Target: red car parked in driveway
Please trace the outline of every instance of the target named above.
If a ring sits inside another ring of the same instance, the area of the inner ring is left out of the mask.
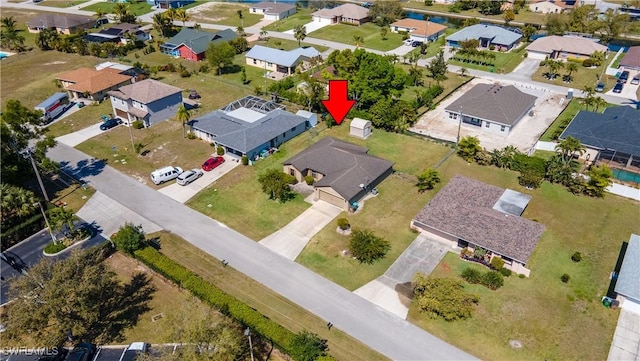
[[[225,162],[225,158],[219,156],[218,157],[214,157],[210,158],[203,163],[202,168],[205,171],[210,171],[215,168],[221,165],[221,164]]]

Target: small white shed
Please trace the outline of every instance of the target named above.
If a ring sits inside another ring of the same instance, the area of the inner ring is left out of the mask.
[[[365,139],[371,135],[372,131],[372,126],[371,121],[359,118],[355,118],[351,121],[350,128],[350,135],[358,138]]]

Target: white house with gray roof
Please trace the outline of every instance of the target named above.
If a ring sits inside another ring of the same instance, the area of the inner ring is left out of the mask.
[[[640,314],[640,235],[632,234],[629,241],[620,270],[618,274],[615,287],[615,291],[622,307],[629,310]]]
[[[143,121],[145,128],[170,118],[174,117],[179,107],[182,103],[182,89],[151,79],[145,79],[119,88],[108,92],[111,102],[114,116],[122,120],[125,125],[135,121]]]
[[[492,45],[496,47],[496,50],[510,50],[519,43],[522,38],[522,34],[510,29],[495,25],[483,24],[477,24],[462,29],[446,38],[447,45],[455,48],[460,47],[460,43],[467,40],[475,39],[479,41],[479,48],[490,48]]]
[[[246,156],[251,160],[257,160],[282,144],[310,128],[310,119],[300,115],[287,112],[282,105],[253,96],[248,96],[231,103],[220,109],[206,114],[190,121],[189,124],[192,132],[200,138],[215,145],[224,147],[227,153],[239,156]]]
[[[258,67],[267,71],[280,73],[286,76],[294,74],[298,66],[302,67],[302,70],[306,70],[310,65],[311,59],[319,59],[321,55],[319,51],[312,47],[302,47],[287,51],[258,45],[254,45],[246,54],[246,64],[251,66]]]
[[[296,13],[296,7],[294,4],[278,2],[270,2],[264,1],[259,3],[253,4],[250,5],[250,13],[255,14],[262,14],[264,20],[278,20],[283,19],[292,15]]]
[[[462,124],[479,127],[486,132],[507,136],[513,127],[534,107],[537,97],[523,92],[511,85],[505,86],[497,84],[478,84],[445,108],[445,120],[458,124],[462,117]]]

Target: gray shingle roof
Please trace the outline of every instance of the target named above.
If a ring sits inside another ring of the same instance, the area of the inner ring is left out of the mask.
[[[238,36],[233,30],[227,29],[216,32],[211,32],[187,28],[183,28],[179,33],[170,39],[164,44],[163,47],[175,49],[176,48],[183,44],[197,54],[203,53],[208,47],[211,42],[228,41],[233,39]]]
[[[463,41],[471,39],[475,39],[486,38],[491,39],[491,43],[495,44],[508,46],[516,42],[523,37],[521,34],[511,31],[499,26],[484,24],[477,24],[462,29],[446,38],[449,41]]]
[[[272,63],[283,66],[290,67],[296,64],[301,57],[308,59],[319,56],[321,55],[314,47],[298,48],[288,51],[258,45],[254,45],[246,55],[247,58],[255,59]]]
[[[26,22],[28,27],[61,28],[70,28],[89,23],[94,22],[94,24],[96,20],[89,16],[78,15],[72,14],[44,14],[30,19]]]
[[[326,17],[330,18],[333,17],[342,17],[352,19],[358,19],[360,20],[369,17],[369,9],[359,5],[347,3],[330,9],[327,8],[321,9],[311,14],[313,16]]]
[[[545,225],[493,209],[506,190],[501,188],[458,175],[450,180],[430,202],[417,215],[414,220],[425,225],[467,241],[497,253],[524,263],[528,260],[544,231]]]
[[[565,51],[570,53],[579,54],[590,55],[597,51],[607,52],[607,47],[591,39],[576,37],[566,37],[553,35],[539,38],[526,47],[526,50],[550,54],[556,51]]]
[[[221,110],[217,110],[206,114],[191,121],[190,123],[194,129],[213,135],[215,142],[247,154],[278,136],[291,129],[298,126],[305,126],[306,119],[281,109],[277,109],[267,113],[261,118],[253,122],[247,122],[232,116]]]
[[[345,199],[349,201],[362,191],[359,184],[370,184],[387,172],[393,166],[392,162],[366,154],[369,149],[330,137],[326,137],[284,162],[283,165],[291,165],[300,171],[308,169],[323,174],[323,178],[315,183],[315,187],[331,187]]]
[[[510,126],[514,124],[534,105],[537,98],[535,96],[522,92],[512,85],[504,86],[497,84],[477,84],[471,89],[445,108],[448,111],[457,113],[461,111],[465,115],[499,123]]]
[[[260,9],[266,9],[266,14],[279,14],[296,8],[296,6],[292,4],[272,2],[263,1],[259,3],[251,5],[251,8]]]
[[[581,143],[592,148],[601,149],[612,149],[629,155],[640,156],[640,110],[636,110],[628,106],[619,106],[605,109],[604,113],[598,113],[586,111],[579,111],[559,138],[564,139],[569,136],[579,139]]]
[[[616,283],[615,292],[622,295],[636,300],[640,300],[640,236],[632,234],[629,241],[622,264]]]
[[[131,84],[120,87],[118,90],[109,92],[109,95],[112,95],[120,99],[132,99],[144,104],[148,104],[158,100],[177,93],[181,93],[182,89],[151,79],[145,79]]]

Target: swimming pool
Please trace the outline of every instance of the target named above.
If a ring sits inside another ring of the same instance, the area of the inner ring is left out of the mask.
[[[628,182],[632,182],[640,184],[640,174],[635,173],[620,169],[612,169],[613,175],[613,177],[621,181]]]
[[[10,54],[3,52],[0,51],[0,59],[3,59],[9,56]]]

